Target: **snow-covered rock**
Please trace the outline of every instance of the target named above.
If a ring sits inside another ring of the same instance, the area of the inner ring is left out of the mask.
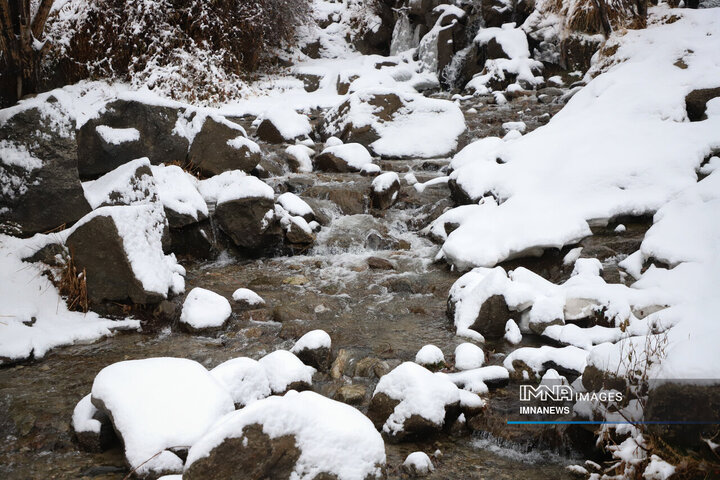
[[[429,344],[422,347],[417,353],[414,362],[429,369],[434,369],[445,366],[445,359],[442,350],[437,346]]]
[[[379,175],[372,181],[370,195],[371,207],[382,210],[386,209],[393,205],[397,200],[400,192],[400,181],[397,172],[387,172]]]
[[[482,349],[476,345],[466,342],[457,346],[455,350],[455,368],[459,370],[468,370],[481,367],[484,363],[485,359],[485,355]]]
[[[129,162],[117,168],[95,180],[84,182],[83,187],[86,199],[93,209],[103,206],[143,204],[151,203],[158,200],[158,189],[147,158],[141,158]]]
[[[207,176],[213,176],[227,171],[238,170],[249,172],[257,165],[261,157],[260,147],[254,142],[247,138],[245,130],[239,125],[219,115],[206,116],[199,131],[194,137],[188,153],[188,160],[192,166]]]
[[[404,461],[402,465],[404,470],[410,475],[416,477],[425,476],[435,470],[431,460],[428,455],[423,452],[417,451],[409,454]]]
[[[327,371],[330,366],[331,357],[331,339],[328,333],[323,330],[312,330],[301,337],[294,345],[291,350],[304,364],[309,365],[321,371]]]
[[[83,450],[93,452],[100,452],[110,444],[115,437],[109,417],[105,413],[98,410],[91,402],[91,395],[89,394],[79,401],[73,411],[72,420],[72,428],[80,445]]]
[[[196,179],[176,165],[151,166],[151,170],[157,186],[158,197],[164,208],[167,219],[171,228],[178,228],[205,219],[209,215],[207,204],[199,192]]]
[[[180,318],[180,323],[184,326],[192,331],[201,331],[212,329],[222,328],[230,317],[232,313],[232,309],[228,300],[224,297],[212,291],[198,287],[191,290],[184,301]]]
[[[253,359],[244,357],[227,360],[210,371],[211,375],[222,385],[227,389],[237,407],[243,407],[253,402],[270,396],[272,393],[265,368],[257,361]]]
[[[367,165],[372,164],[372,158],[366,148],[362,145],[358,143],[347,143],[325,148],[314,160],[315,166],[318,170],[333,172],[354,172],[359,171]]]
[[[367,418],[353,407],[323,397],[313,392],[290,391],[282,397],[271,397],[254,403],[223,418],[202,438],[193,444],[189,452],[183,478],[189,480],[204,480],[208,478],[234,478],[238,476],[249,479],[276,478],[314,478],[321,474],[342,480],[363,480],[380,477],[385,461],[385,451],[383,439]]]
[[[201,364],[190,360],[175,358],[152,358],[119,362],[104,368],[95,378],[92,388],[92,404],[111,418],[115,431],[123,441],[125,458],[137,475],[143,477],[182,472],[183,460],[168,449],[173,447],[193,445],[205,434],[212,425],[224,415],[234,410],[233,400],[230,395],[210,374]]]
[[[237,288],[233,293],[232,297],[234,301],[250,307],[255,306],[260,306],[265,305],[264,299],[251,289],[243,288]]]
[[[309,387],[312,383],[312,377],[316,370],[313,367],[305,365],[296,355],[289,351],[283,350],[278,350],[265,356],[259,360],[260,365],[265,369],[271,390],[275,394],[281,394],[292,389],[301,390]]]
[[[289,142],[299,137],[305,136],[311,132],[312,128],[307,116],[298,113],[293,110],[285,108],[275,108],[265,112],[258,118],[259,122],[256,133],[259,139],[271,143],[280,143]]]
[[[302,199],[289,191],[278,196],[277,201],[286,211],[292,215],[301,217],[308,222],[312,221],[315,217],[313,209]]]
[[[290,145],[284,150],[288,158],[288,163],[293,171],[301,173],[307,173],[312,172],[313,167],[312,158],[316,152],[311,148],[302,144]]]

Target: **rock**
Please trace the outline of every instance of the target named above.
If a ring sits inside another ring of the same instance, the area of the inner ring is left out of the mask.
[[[372,208],[383,210],[392,206],[398,200],[400,189],[400,182],[397,173],[393,172],[386,172],[376,177],[371,184],[370,203]]]
[[[485,359],[485,355],[482,349],[476,345],[466,342],[457,346],[455,350],[455,368],[458,370],[469,370],[481,367],[484,363]]]
[[[685,97],[686,108],[687,114],[690,121],[700,121],[708,118],[705,114],[707,102],[714,98],[720,97],[720,85],[719,87],[693,90]]]
[[[169,251],[178,256],[185,257],[189,257],[202,260],[207,259],[211,259],[217,252],[215,239],[213,237],[213,231],[208,219],[181,227],[173,227],[172,213],[169,214],[168,220],[171,226],[169,230]],[[166,213],[173,212],[166,209]]]
[[[288,226],[285,232],[285,238],[289,244],[305,247],[313,244],[316,237],[305,220],[301,217],[290,217]]]
[[[424,477],[434,471],[434,467],[428,455],[423,452],[414,452],[408,455],[402,465],[402,470],[412,477]]]
[[[402,441],[441,430],[445,425],[449,425],[459,416],[460,395],[456,386],[449,379],[434,374],[428,370],[412,362],[405,362],[379,380],[368,409],[367,414],[377,428],[382,430],[391,440]]]
[[[446,366],[446,364],[443,352],[437,346],[429,344],[422,347],[417,353],[414,362],[432,371],[440,370]]]
[[[565,68],[569,70],[579,70],[583,72],[587,71],[590,66],[592,57],[600,47],[603,41],[597,38],[583,34],[570,34],[562,40],[560,48],[561,50],[561,60]]]
[[[290,392],[283,397],[271,397],[257,402],[250,408],[241,409],[227,416],[224,422],[212,429],[189,450],[183,480],[205,480],[209,478],[224,480],[241,478],[250,480],[295,478],[298,472],[311,472],[314,479],[358,478],[363,479],[379,478],[385,463],[385,450],[382,438],[365,416],[353,407],[323,397],[313,392]]]
[[[22,110],[6,120],[0,127],[0,177],[4,186],[0,198],[0,224],[11,224],[16,233],[26,236],[72,224],[90,211],[90,206],[85,198],[78,172],[77,147],[75,136],[75,126],[69,115],[61,110],[56,99],[51,96],[41,110],[37,108]],[[9,163],[9,157],[19,155],[27,161]]]
[[[373,257],[368,257],[367,262],[368,266],[372,269],[387,270],[394,270],[395,266],[388,260],[380,257]]]
[[[172,293],[180,293],[185,286],[173,259],[170,263],[163,253],[162,242],[165,220],[162,208],[156,204],[142,205],[103,207],[83,218],[68,237],[66,242],[78,270],[85,271],[88,297],[91,302],[113,301],[122,302],[130,301],[137,304],[156,304]]]
[[[329,111],[325,117],[321,126],[321,131],[325,134],[324,139],[334,135],[339,138],[345,143],[359,143],[367,147],[381,137],[371,125],[353,126],[351,119],[355,117],[351,112],[356,109],[353,100],[365,103],[372,108],[373,114],[380,121],[392,121],[394,114],[403,106],[403,102],[399,96],[393,93],[385,94],[372,94],[361,98],[360,94],[356,93],[352,95],[358,99],[350,98],[339,106]]]
[[[331,368],[330,375],[333,379],[338,379],[342,377],[347,364],[350,359],[350,356],[348,351],[344,349],[340,349],[333,363]]]
[[[148,157],[152,165],[158,164],[185,163],[189,145],[188,140],[174,132],[178,118],[183,112],[178,108],[153,105],[134,100],[116,100],[106,105],[104,111],[97,117],[86,122],[77,132],[78,159],[78,168],[81,178],[93,178],[108,172],[131,160],[142,157]]]
[[[314,330],[305,334],[299,339],[291,350],[304,364],[312,366],[322,372],[327,372],[330,366],[331,360],[331,338],[324,330]]]
[[[483,302],[475,321],[470,328],[480,333],[487,339],[498,339],[503,338],[507,321],[513,316],[507,305],[505,298],[501,295],[493,295]],[[454,321],[455,299],[451,296],[448,300],[448,304],[447,313],[449,318]]]
[[[259,360],[260,365],[265,369],[269,384],[273,394],[283,394],[290,390],[305,390],[310,388],[312,384],[312,377],[316,370],[313,367],[307,366],[293,353],[285,350],[278,350],[265,356]]]
[[[313,92],[319,89],[320,81],[324,78],[320,75],[302,73],[294,75],[303,82],[303,85],[306,92]]]
[[[158,202],[158,189],[147,157],[131,161],[98,178],[97,180],[84,182],[83,187],[86,198],[93,209],[108,206],[128,205]]]
[[[119,362],[104,368],[95,378],[92,388],[92,405],[109,417],[118,436],[123,442],[126,461],[139,478],[156,478],[161,475],[182,472],[184,461],[169,449],[179,446],[195,444],[208,429],[224,415],[234,410],[232,397],[210,374],[204,367],[195,361],[177,358],[151,358]]]
[[[89,393],[77,404],[74,410],[72,420],[72,426],[81,449],[90,452],[101,452],[107,449],[117,441],[110,419],[105,413],[98,410],[91,402],[91,395]]]
[[[193,333],[205,332],[223,328],[225,324],[229,319],[232,313],[232,309],[228,300],[224,297],[214,292],[198,287],[196,287],[188,294],[183,304],[180,320],[180,324],[189,331]]]
[[[347,143],[345,144],[329,147],[323,150],[314,160],[314,165],[316,169],[328,172],[334,172],[343,173],[360,171],[364,165],[373,163],[370,154],[364,146],[358,143]]]
[[[513,11],[509,3],[502,0],[490,0],[482,2],[481,9],[481,13],[486,27],[500,27],[504,24],[511,22],[513,15]]]
[[[244,197],[217,204],[214,214],[220,229],[227,234],[238,247],[254,250],[276,246],[280,239],[280,228],[274,220],[274,200],[264,197]],[[271,220],[268,222],[268,215]]]
[[[251,172],[261,160],[261,151],[256,143],[246,138],[245,131],[241,126],[220,117],[207,116],[200,131],[195,137],[188,153],[188,160],[191,166],[197,169],[205,176],[211,176],[232,170],[241,170],[247,172]]]
[[[236,304],[244,308],[260,307],[265,305],[264,299],[254,291],[250,289],[246,288],[237,288],[233,293],[232,297]]]
[[[267,397],[272,394],[267,374],[265,369],[258,361],[244,357],[239,357],[228,360],[222,363],[210,371],[211,375],[222,385],[225,387],[232,397],[234,403],[237,408],[242,408],[256,401]]]
[[[354,375],[358,377],[371,378],[380,378],[391,370],[387,363],[375,357],[367,357],[357,362],[355,369]]]
[[[354,405],[362,404],[365,399],[367,393],[367,389],[364,385],[356,384],[349,385],[344,385],[339,388],[335,394],[334,398],[337,400],[347,404]]]
[[[351,83],[360,77],[357,75],[348,75],[341,73],[338,77],[336,84],[336,88],[338,95],[346,95],[349,91]]]

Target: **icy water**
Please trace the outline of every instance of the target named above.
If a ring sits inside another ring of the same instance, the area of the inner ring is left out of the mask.
[[[89,345],[78,345],[53,351],[37,363],[0,369],[0,479],[123,479],[127,473],[119,447],[98,455],[79,451],[73,441],[70,422],[75,403],[90,391],[94,376],[104,367],[116,361],[161,356],[179,356],[193,359],[210,368],[230,358],[241,356],[259,357],[278,348],[289,348],[301,334],[318,327],[327,331],[333,340],[333,350],[346,349],[349,359],[342,378],[334,379],[328,374],[317,374],[312,389],[332,398],[339,387],[349,383],[366,386],[366,397],[358,407],[365,411],[378,376],[372,373],[352,376],[355,364],[369,357],[380,359],[391,368],[403,361],[412,360],[423,345],[431,343],[441,348],[448,357],[463,340],[457,337],[445,313],[448,290],[460,274],[433,260],[439,247],[417,232],[451,204],[445,184],[429,187],[421,194],[405,184],[400,201],[388,211],[371,215],[363,212],[371,179],[354,174],[307,174],[268,179],[278,193],[292,191],[307,199],[328,225],[323,227],[312,250],[296,256],[243,260],[224,254],[214,262],[183,263],[187,268],[187,291],[198,285],[228,297],[239,287],[252,288],[268,302],[266,308],[243,311],[236,306],[231,324],[215,337],[187,335],[174,326],[147,325],[144,333],[126,333]],[[436,451],[434,479],[541,479],[570,477],[563,466],[573,461],[570,457],[527,447],[535,438],[533,432],[508,435],[515,443],[455,431],[434,436],[421,443],[387,444],[389,478],[403,478],[398,468],[407,454],[418,449],[432,455]],[[542,105],[528,98],[500,107],[464,103],[464,109],[479,106],[478,114],[468,114],[469,132],[463,142],[500,132],[502,121],[526,120],[531,129],[544,122],[560,107]],[[411,171],[421,182],[442,175],[448,159],[381,162],[383,169],[405,174]],[[488,364],[500,364],[509,347],[501,343],[483,346],[489,354]],[[392,270],[371,269],[367,258],[380,257],[394,265]],[[491,407],[494,397],[502,404],[502,392],[490,393]],[[538,341],[528,337],[527,345]]]

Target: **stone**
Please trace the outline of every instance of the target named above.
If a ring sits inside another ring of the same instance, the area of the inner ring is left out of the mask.
[[[401,187],[397,174],[393,172],[388,172],[381,175],[373,182],[370,192],[370,202],[371,208],[382,210],[388,209],[398,200]],[[394,178],[390,184],[391,185],[382,185],[381,181],[387,175],[394,176]]]
[[[196,168],[205,176],[211,176],[232,170],[241,170],[249,173],[257,166],[261,158],[260,150],[257,144],[246,138],[242,127],[224,119],[216,119],[208,115],[200,131],[195,137],[188,153],[188,161],[192,168]]]
[[[579,70],[583,72],[587,71],[590,66],[592,57],[600,47],[602,42],[594,37],[589,36],[582,34],[571,34],[562,40],[560,47],[561,51],[561,61],[566,69],[571,70]]]
[[[282,238],[279,226],[275,221],[268,222],[265,215],[270,211],[274,211],[274,200],[263,197],[246,197],[225,202],[217,205],[214,215],[221,230],[230,237],[235,245],[241,248],[253,251],[261,249],[265,250],[275,247]]]
[[[305,364],[313,367],[322,372],[327,372],[331,363],[331,352],[329,348],[325,347],[318,347],[320,348],[298,350],[300,351],[293,351],[299,359]]]
[[[313,92],[319,89],[320,81],[324,78],[320,75],[311,74],[303,73],[294,75],[303,82],[303,85],[306,92]]]
[[[330,373],[331,378],[336,379],[341,378],[346,367],[350,359],[350,356],[348,351],[344,349],[340,349],[333,363],[331,368]]]
[[[367,393],[367,389],[364,385],[356,384],[349,385],[344,385],[339,388],[335,394],[334,398],[339,401],[352,405],[357,405],[362,404],[365,399]]]
[[[256,136],[261,140],[268,143],[277,144],[281,144],[291,139],[285,139],[278,128],[271,120],[266,118],[258,125],[256,132]]]
[[[720,97],[720,86],[713,88],[701,89],[693,90],[687,95],[685,99],[687,114],[690,121],[700,121],[708,118],[705,114],[707,102],[714,98]]]
[[[493,295],[483,302],[476,319],[470,328],[480,333],[487,339],[499,339],[504,337],[506,322],[514,316],[508,307],[504,297],[501,295]],[[447,303],[447,312],[448,318],[454,321],[455,301],[451,296]]]
[[[368,266],[372,269],[387,270],[394,270],[395,266],[389,260],[379,257],[373,257],[368,257],[367,262]]]
[[[58,116],[64,119],[65,125],[56,125],[57,120],[44,115],[39,108],[23,110],[6,120],[0,127],[0,141],[7,142],[9,149],[23,150],[37,160],[38,166],[30,169],[7,163],[0,153],[0,177],[3,187],[0,203],[0,223],[12,226],[10,233],[28,236],[72,224],[92,210],[85,197],[78,173],[77,147],[74,122],[60,110],[54,97],[50,97],[42,110],[55,110]]]
[[[354,375],[358,377],[373,378],[380,378],[389,372],[390,368],[387,363],[375,357],[367,357],[357,362],[355,369]]]
[[[182,164],[186,161],[189,144],[187,139],[173,132],[179,117],[183,113],[179,108],[153,105],[134,100],[117,100],[108,104],[99,116],[86,122],[77,132],[78,160],[78,170],[81,178],[95,178],[114,169],[130,160],[148,156],[152,165],[173,163]],[[115,129],[135,129],[139,135],[137,139],[119,142],[107,141],[97,127]]]
[[[501,27],[503,24],[511,22],[513,17],[513,10],[504,0],[490,0],[482,2],[481,9],[481,14],[486,27]]]

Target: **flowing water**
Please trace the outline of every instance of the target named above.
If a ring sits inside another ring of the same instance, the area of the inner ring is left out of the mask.
[[[241,356],[259,357],[278,348],[289,348],[301,334],[318,327],[329,332],[334,350],[345,349],[349,354],[348,373],[356,362],[371,356],[385,361],[390,368],[413,357],[423,345],[433,343],[449,355],[461,341],[445,314],[448,290],[460,274],[433,260],[439,248],[417,232],[451,204],[445,184],[428,187],[422,194],[404,184],[400,201],[386,212],[365,213],[365,204],[371,179],[355,174],[292,174],[268,180],[278,192],[293,191],[309,201],[326,222],[312,250],[297,256],[239,260],[226,252],[212,262],[187,262],[187,291],[198,285],[228,297],[239,287],[252,288],[266,300],[266,308],[244,311],[235,304],[233,319],[222,333],[208,337],[185,334],[174,325],[145,325],[145,333],[125,333],[88,345],[77,345],[52,351],[41,362],[0,369],[0,479],[122,479],[127,473],[119,447],[103,453],[80,452],[73,441],[70,422],[74,404],[89,392],[94,376],[106,365],[122,360],[161,356],[179,356],[193,359],[210,368],[230,358]],[[429,479],[568,478],[564,466],[573,458],[529,447],[519,435],[512,442],[453,430],[417,443],[387,444],[389,478],[401,478],[398,468],[408,453],[417,450],[435,453],[436,470]],[[467,116],[470,130],[463,142],[498,132],[500,122],[527,119],[530,129],[543,123],[558,107],[520,101],[504,107],[477,105],[477,99],[463,108],[477,107],[478,113]],[[384,170],[411,172],[422,182],[444,174],[448,159],[381,162]],[[367,386],[366,399],[358,408],[365,409],[378,378],[372,376],[334,379],[326,374],[317,374],[313,389],[331,398],[339,387],[350,382]],[[488,364],[500,364],[508,348],[503,342],[484,345],[489,355]],[[392,263],[393,270],[369,269],[368,257],[380,257]]]

